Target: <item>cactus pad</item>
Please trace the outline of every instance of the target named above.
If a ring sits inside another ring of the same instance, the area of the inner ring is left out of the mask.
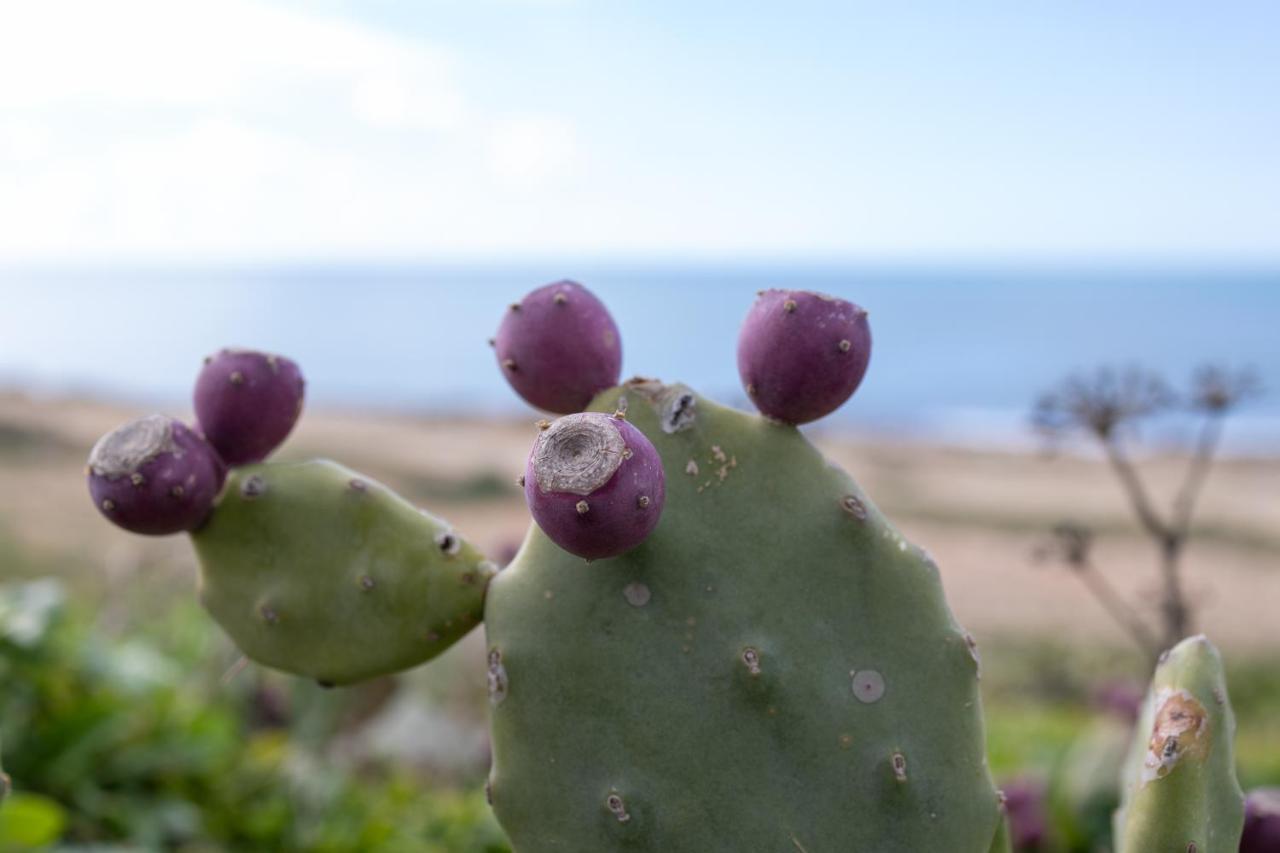
[[[628,418],[656,445],[664,463],[668,503],[658,527],[645,542],[625,555],[589,564],[561,550],[533,527],[516,559],[491,585],[485,612],[494,754],[489,792],[496,812],[520,853],[646,851],[701,853],[867,851],[902,853],[939,849],[977,853],[1004,847],[999,799],[986,766],[976,651],[946,606],[936,567],[925,553],[907,543],[845,473],[826,461],[796,429],[715,405],[683,387],[638,380],[598,396],[591,408],[612,413],[622,393],[629,398]]]
[[[485,590],[495,567],[436,518],[422,512],[381,485],[335,463],[320,461],[292,464],[264,464],[235,469],[211,520],[192,537],[201,565],[201,601],[247,656],[263,664],[332,684],[347,683],[413,666],[434,657],[479,623]]]

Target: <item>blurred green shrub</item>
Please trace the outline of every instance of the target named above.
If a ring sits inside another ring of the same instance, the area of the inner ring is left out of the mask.
[[[0,851],[32,849],[56,843],[57,849],[182,850],[424,851],[428,853],[509,853],[509,847],[479,791],[429,783],[413,768],[382,765],[356,767],[313,752],[308,739],[292,735],[249,677],[224,685],[209,654],[211,626],[194,605],[179,605],[155,619],[158,642],[144,634],[110,638],[85,614],[70,610],[56,581],[41,580],[0,586],[0,741],[15,791],[0,809]],[[324,700],[334,705],[344,700],[337,694]]]

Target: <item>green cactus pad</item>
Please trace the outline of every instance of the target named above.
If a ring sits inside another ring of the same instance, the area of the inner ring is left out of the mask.
[[[413,666],[434,657],[478,624],[482,616],[485,587],[496,568],[449,529],[447,524],[421,511],[376,482],[332,462],[314,461],[295,464],[261,464],[234,469],[211,520],[192,537],[201,565],[201,601],[247,656],[265,665],[314,678],[325,684],[344,684]]]
[[[716,405],[680,386],[638,380],[600,395],[591,408],[613,412],[621,393],[629,399],[628,418],[652,440],[664,459],[668,497],[661,522],[649,539],[626,555],[589,564],[561,550],[534,527],[513,564],[493,581],[485,608],[494,753],[489,793],[498,816],[520,853],[636,851],[671,853],[828,853],[840,851],[983,853],[1003,848],[999,799],[986,766],[976,650],[946,606],[936,567],[924,552],[908,544],[845,473],[826,460],[796,429]]]
[[[1160,658],[1136,733],[1123,776],[1123,800],[1115,822],[1119,853],[1237,853],[1243,826],[1243,794],[1235,776],[1233,752],[1235,721],[1227,694],[1219,652],[1204,636],[1184,640]]]

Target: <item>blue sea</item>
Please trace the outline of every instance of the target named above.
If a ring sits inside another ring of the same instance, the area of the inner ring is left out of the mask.
[[[227,344],[287,353],[303,364],[311,404],[405,409],[426,413],[520,413],[526,411],[506,387],[487,344],[507,304],[538,284],[566,277],[582,281],[609,305],[622,331],[625,373],[681,380],[728,402],[746,406],[735,368],[736,332],[758,289],[772,287],[815,289],[850,299],[868,308],[874,341],[870,370],[860,391],[830,422],[837,427],[959,443],[1028,443],[1027,413],[1037,394],[1072,372],[1107,364],[1153,367],[1180,386],[1205,361],[1256,368],[1268,393],[1233,417],[1228,433],[1232,449],[1280,451],[1280,269],[1178,269],[744,264],[564,265],[534,262],[468,266],[277,266],[254,268],[0,269],[0,385],[48,393],[81,393],[151,403],[181,414],[203,355]],[[1175,438],[1182,427],[1171,419],[1160,434]]]

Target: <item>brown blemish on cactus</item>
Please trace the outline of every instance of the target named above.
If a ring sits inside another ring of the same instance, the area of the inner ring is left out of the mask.
[[[759,651],[753,647],[745,647],[741,654],[741,659],[752,677],[761,675],[761,657]]]
[[[499,649],[495,647],[488,652],[488,662],[487,685],[490,705],[496,707],[504,701],[508,693],[509,686],[507,673],[503,664],[502,655]]]
[[[696,419],[696,399],[693,394],[687,392],[671,396],[664,405],[661,420],[662,430],[668,434],[672,434],[691,428]]]
[[[699,467],[696,461],[692,458],[688,460],[685,469],[685,474],[692,476],[697,476],[699,472]]]
[[[884,695],[886,687],[883,676],[876,670],[866,669],[868,670],[854,670],[850,672],[852,692],[859,701],[868,704],[875,703]]]
[[[905,755],[899,751],[895,751],[891,757],[891,765],[895,779],[900,782],[907,782],[907,765]]]
[[[867,509],[865,503],[855,495],[850,494],[843,497],[840,502],[842,510],[851,517],[859,521],[865,521],[867,517]]]
[[[264,494],[266,490],[266,484],[262,477],[255,475],[251,475],[242,482],[240,488],[240,493],[243,498],[247,500],[252,500]]]
[[[1206,709],[1195,697],[1185,690],[1173,691],[1165,688],[1156,697],[1156,712],[1141,775],[1141,785],[1166,777],[1184,757],[1190,755],[1196,758],[1204,758],[1210,748],[1211,732]]]
[[[632,582],[624,587],[623,594],[626,601],[631,605],[635,607],[644,607],[651,599],[651,592],[648,586],[639,582]]]
[[[630,821],[631,817],[621,796],[615,792],[611,792],[606,798],[605,803],[606,807],[615,817],[619,823],[625,823]]]

